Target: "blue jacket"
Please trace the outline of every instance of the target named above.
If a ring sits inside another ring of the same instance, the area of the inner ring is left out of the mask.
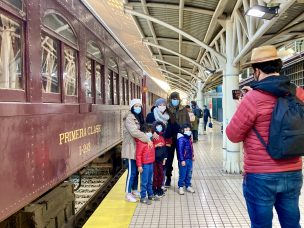
[[[191,137],[186,136],[180,133],[178,133],[177,138],[177,148],[176,146],[177,151],[177,155],[178,161],[184,161],[188,159],[192,159],[193,157],[193,148],[192,144]]]

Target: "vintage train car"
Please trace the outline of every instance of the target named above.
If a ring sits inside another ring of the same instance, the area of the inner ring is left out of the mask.
[[[129,108],[128,104],[131,98],[140,98],[143,94],[146,102],[151,103],[152,97],[166,96],[165,92],[157,89],[153,86],[153,91],[149,91],[150,78],[146,78],[143,84],[143,71],[104,27],[79,0],[64,1],[60,0],[0,0],[0,7],[0,124],[1,128],[0,141],[0,157],[1,161],[0,170],[0,222],[61,182],[94,159],[121,142],[122,136],[122,118]]]

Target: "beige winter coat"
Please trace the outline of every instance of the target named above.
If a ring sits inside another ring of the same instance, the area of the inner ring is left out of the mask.
[[[135,138],[136,138],[143,142],[148,142],[149,140],[148,136],[144,133],[140,131],[140,125],[138,121],[133,114],[129,111],[123,119],[123,133],[122,152],[122,158],[132,159],[136,160],[136,149]]]

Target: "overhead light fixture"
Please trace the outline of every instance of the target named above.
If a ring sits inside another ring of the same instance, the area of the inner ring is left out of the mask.
[[[252,7],[245,13],[245,15],[262,18],[263,19],[270,20],[278,14],[279,6],[279,5],[267,7],[269,6],[267,6],[256,5]]]

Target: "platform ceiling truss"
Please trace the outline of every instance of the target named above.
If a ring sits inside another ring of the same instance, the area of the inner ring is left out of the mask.
[[[142,34],[143,42],[149,47],[153,60],[159,65],[160,69],[165,75],[169,84],[182,89],[190,84],[180,80],[180,84],[176,79],[183,79],[195,85],[197,80],[203,80],[205,88],[214,88],[214,83],[221,83],[217,76],[225,69],[226,57],[226,32],[225,28],[226,20],[232,20],[233,26],[233,42],[231,47],[235,59],[233,65],[243,64],[249,58],[249,54],[252,49],[257,46],[267,44],[272,44],[280,46],[291,40],[302,38],[304,30],[304,6],[303,1],[290,0],[286,1],[241,0],[210,0],[206,1],[184,0],[170,0],[165,1],[151,0],[130,0],[124,2],[124,11],[132,16]],[[279,14],[270,21],[252,17],[245,16],[245,12],[251,7],[255,5],[266,5],[266,3],[276,3],[280,2],[280,7]],[[214,72],[213,74],[206,74],[208,70]],[[174,83],[168,79],[174,77]],[[212,77],[217,77],[214,81]],[[192,89],[197,87],[189,87]]]
[[[233,49],[234,65],[241,65],[250,58],[249,54],[254,47],[266,44],[272,44],[279,47],[292,40],[303,38],[304,30],[304,0],[174,0],[108,0],[104,1],[96,0],[80,0],[91,7],[98,16],[104,20],[134,57],[139,59],[139,64],[143,63],[143,69],[153,73],[158,72],[158,77],[163,77],[174,88],[185,89],[185,85],[189,86],[189,92],[194,93],[197,89],[196,84],[199,79],[203,82],[204,90],[212,89],[221,82],[221,76],[226,66],[226,49]],[[245,16],[245,12],[254,5],[266,5],[266,3],[280,3],[279,14],[270,21],[257,18]],[[139,32],[139,41],[129,43],[133,37],[127,34],[127,18],[122,15],[130,17],[130,22],[133,21]],[[226,47],[226,30],[225,26],[227,20],[231,20],[233,24],[233,42]],[[143,46],[135,44],[141,41],[150,53],[143,60]],[[115,12],[115,19],[109,12]],[[117,21],[123,22],[117,27]],[[120,10],[121,5],[121,14],[116,12]],[[174,78],[173,82],[169,78]]]

